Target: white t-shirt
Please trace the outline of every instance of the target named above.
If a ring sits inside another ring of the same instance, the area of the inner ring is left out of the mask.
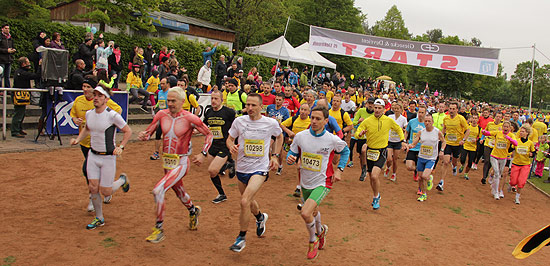
[[[332,162],[335,152],[340,152],[347,146],[346,142],[334,135],[326,131],[320,136],[314,136],[311,132],[311,128],[297,133],[290,147],[290,151],[299,155],[301,159],[300,180],[301,187],[308,189],[312,189],[321,186],[332,188],[332,182],[331,178],[334,172]]]
[[[86,112],[86,126],[90,132],[91,142],[91,148],[96,151],[101,152],[113,152],[115,148],[116,132],[117,128],[121,129],[126,126],[126,123],[120,114],[113,110],[107,107],[103,112],[98,114],[95,109],[90,110]]]
[[[346,112],[354,112],[356,109],[356,105],[353,101],[349,100],[351,101],[347,102],[347,104],[345,100],[342,100],[341,109],[345,111]]]
[[[279,136],[282,132],[277,120],[263,116],[259,119],[254,121],[247,115],[235,119],[229,131],[229,135],[234,138],[238,138],[238,142],[239,146],[238,155],[236,162],[236,171],[242,173],[248,174],[260,171],[265,172],[269,171],[270,146],[271,136]]]
[[[398,119],[395,118],[395,114],[392,114],[388,116],[393,119],[401,128],[405,128],[407,125],[407,119],[402,115],[400,115]],[[401,142],[400,138],[397,132],[394,131],[390,129],[389,134],[389,142]]]
[[[419,140],[420,146],[419,157],[424,159],[431,160],[436,160],[439,153],[438,149],[439,137],[439,128],[434,127],[432,131],[428,132],[426,128],[422,129],[420,132],[420,142]]]

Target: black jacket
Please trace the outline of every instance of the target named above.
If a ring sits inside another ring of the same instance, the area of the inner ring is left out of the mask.
[[[75,68],[69,75],[69,79],[68,79],[66,87],[67,89],[71,89],[78,90],[82,88],[82,83],[83,83],[85,79],[84,77],[92,72],[88,72]]]
[[[114,71],[118,72],[122,71],[122,59],[120,60],[118,64],[117,65],[116,58],[116,57],[114,53],[108,57],[108,63],[111,67],[111,70]]]
[[[1,32],[0,35],[0,64],[9,64],[13,62],[13,54],[8,53],[8,48],[14,48],[13,43],[13,37],[9,39],[7,39]]]
[[[215,75],[218,77],[222,77],[227,75],[227,68],[226,64],[219,60],[216,65],[215,70]]]
[[[13,88],[31,88],[31,80],[34,80],[40,78],[40,70],[37,71],[37,73],[32,72],[30,68],[24,68],[20,67],[15,71],[14,75],[14,79]]]
[[[80,59],[81,59],[85,62],[86,66],[85,69],[92,69],[93,67],[93,57],[95,56],[96,52],[96,50],[92,47],[87,46],[85,43],[81,43],[79,46],[79,51],[78,49]]]
[[[143,54],[145,61],[147,61],[146,65],[152,65],[152,58],[154,53],[152,49],[147,48],[144,50],[144,54]]]

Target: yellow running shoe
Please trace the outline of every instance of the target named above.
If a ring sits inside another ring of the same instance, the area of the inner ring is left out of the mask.
[[[195,210],[194,214],[190,214],[189,217],[190,220],[189,225],[189,229],[192,230],[197,230],[198,222],[198,218],[201,212],[201,207],[199,206],[195,206]]]
[[[154,227],[153,229],[153,233],[149,236],[146,239],[146,241],[153,243],[158,243],[162,241],[165,237],[162,229]]]
[[[433,175],[430,175],[430,177],[427,183],[427,190],[430,191],[432,189],[433,185]]]

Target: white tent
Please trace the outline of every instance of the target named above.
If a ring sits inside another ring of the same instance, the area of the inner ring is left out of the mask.
[[[313,60],[302,55],[282,36],[272,41],[258,46],[249,47],[245,48],[244,52],[251,54],[255,54],[277,59],[278,57],[282,61],[289,61],[308,64],[314,64]]]
[[[313,65],[317,66],[328,67],[326,68],[336,69],[336,64],[330,61],[322,56],[317,52],[309,49],[309,44],[310,43],[306,42],[301,45],[295,48],[301,55],[313,61],[314,61]]]

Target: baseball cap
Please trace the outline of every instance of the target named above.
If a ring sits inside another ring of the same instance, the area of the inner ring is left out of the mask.
[[[90,85],[90,87],[95,88],[97,86],[97,82],[95,80],[91,79],[87,79],[82,82],[83,84],[85,83]]]
[[[98,86],[94,88],[94,91],[97,91],[104,95],[105,97],[110,98],[109,92],[108,94],[102,87]]]
[[[244,72],[241,68],[241,70],[239,70],[239,73],[243,73]]]
[[[380,105],[385,106],[385,104],[384,100],[380,99],[376,99],[374,102],[374,105]]]
[[[372,97],[370,97],[369,99],[368,97],[367,103],[374,103],[376,99]]]
[[[238,84],[237,80],[236,80],[232,78],[232,80],[231,78],[228,82],[236,86],[238,86]]]

